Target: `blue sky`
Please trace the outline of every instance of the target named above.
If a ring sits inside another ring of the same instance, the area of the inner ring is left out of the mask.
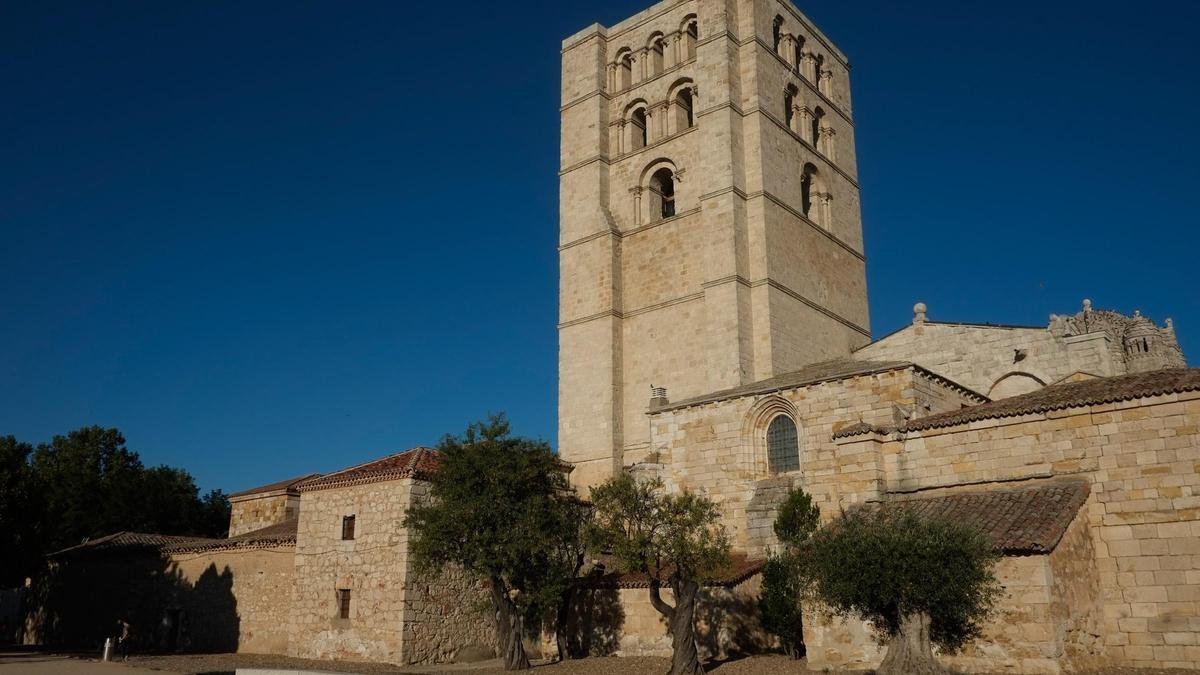
[[[309,471],[327,471],[437,439],[492,411],[506,410],[519,433],[554,440],[556,407],[558,57],[561,39],[593,22],[612,23],[643,8],[630,0],[507,3],[140,1],[70,2],[7,0],[0,9],[0,430],[35,442],[86,424],[118,426],[147,463],[182,465],[206,488],[235,490]],[[1200,20],[1200,4],[1175,0],[1010,2],[802,2],[803,9],[850,56],[874,332],[880,336],[910,320],[913,301],[926,301],[931,319],[1043,324],[1051,312],[1072,313],[1087,296],[1099,307],[1173,318],[1187,354],[1200,355],[1200,295],[1197,290],[1200,58],[1192,32]]]

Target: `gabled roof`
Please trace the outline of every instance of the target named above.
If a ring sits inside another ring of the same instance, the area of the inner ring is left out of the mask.
[[[1066,408],[1111,403],[1167,394],[1200,391],[1200,369],[1181,368],[1124,375],[1051,385],[1035,391],[970,407],[908,421],[899,427],[898,431],[917,431],[958,425],[981,420],[1048,412]]]
[[[273,483],[241,491],[230,495],[230,499],[266,493],[281,491],[294,491],[296,486],[300,483],[320,476],[322,474],[316,473],[311,473],[305,475],[280,481]]]
[[[427,447],[418,447],[306,481],[298,485],[297,489],[302,492],[406,478],[426,478],[437,468],[437,451]]]
[[[911,510],[923,516],[940,517],[974,526],[987,536],[997,550],[1007,555],[1046,554],[1055,548],[1089,495],[1089,485],[1080,479],[1016,488],[925,496],[908,496],[890,501],[870,503],[862,508],[894,510]]]

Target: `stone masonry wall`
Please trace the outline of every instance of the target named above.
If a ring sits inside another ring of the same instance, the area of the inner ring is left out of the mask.
[[[885,426],[912,414],[957,409],[967,401],[960,393],[912,369],[901,369],[763,395],[741,397],[650,414],[654,454],[634,459],[661,463],[661,473],[670,485],[704,491],[721,506],[724,522],[734,540],[734,547],[754,555],[762,554],[775,540],[771,528],[777,504],[792,485],[799,485],[812,492],[826,514],[835,513],[842,505],[865,499],[856,489],[846,490],[831,478],[843,472],[841,454],[831,435],[848,423],[860,421]],[[764,434],[771,419],[782,411],[793,415],[799,431],[800,471],[774,475],[768,472]]]
[[[650,604],[648,588],[603,588],[582,591],[576,602],[576,610],[568,627],[569,638],[576,652],[593,656],[671,656],[671,641],[664,617]],[[733,587],[710,587],[701,590],[696,612],[696,635],[702,659],[722,659],[742,654],[759,653],[771,647],[773,639],[762,629],[759,619],[757,600],[762,585],[756,577]],[[673,605],[673,597],[669,589],[664,589],[661,594],[666,602]]]
[[[950,428],[908,433],[907,438],[890,440],[882,445],[889,491],[908,491],[982,482],[1024,480],[1060,475],[1081,475],[1092,482],[1092,496],[1086,508],[1103,601],[1103,653],[1109,661],[1136,667],[1188,667],[1200,661],[1200,393],[1186,393],[971,423]],[[1085,625],[1078,626],[1068,653],[1085,656],[1097,652]]]
[[[1050,583],[1050,564],[1048,555],[1004,557],[997,565],[996,575],[1005,590],[995,614],[985,626],[983,635],[959,654],[944,659],[949,666],[968,672],[998,671],[1048,674],[1061,672],[1057,661],[1058,651],[1053,635],[1055,630]],[[884,653],[868,623],[828,618],[818,606],[805,613],[805,640],[810,668],[868,669],[878,665]]]
[[[200,639],[206,634],[221,635],[227,629],[216,625],[205,627],[228,609],[236,616],[237,652],[272,654],[286,654],[288,650],[288,624],[290,616],[295,565],[293,546],[277,546],[265,548],[173,554],[171,561],[180,578],[193,586],[196,590],[188,604],[192,629]]]
[[[271,493],[263,495],[253,495],[231,500],[230,530],[228,536],[232,537],[297,518],[300,500],[297,496],[284,493]]]
[[[1058,338],[1047,329],[919,322],[855,351],[854,357],[866,360],[904,360],[913,362],[984,395],[1019,393],[992,389],[1007,376],[1035,378],[1042,385],[1049,385],[1078,371],[1100,376],[1123,374],[1122,364],[1114,364],[1110,354],[1110,341],[1102,334]],[[1017,361],[1017,349],[1023,350],[1025,356]]]
[[[295,584],[292,615],[289,630],[290,654],[300,657],[402,663],[402,624],[405,560],[403,543],[407,535],[402,523],[409,499],[410,484],[396,480],[363,485],[303,492],[297,538]],[[351,590],[350,618],[338,618],[337,589]],[[342,541],[342,517],[355,515],[355,540]]]
[[[405,663],[439,663],[453,661],[464,649],[476,653],[496,652],[495,624],[490,591],[483,580],[454,567],[447,567],[436,573],[419,572],[407,552],[412,533],[405,531],[401,539],[404,552],[404,575],[406,579],[403,598],[403,655]],[[422,481],[405,479],[414,503],[421,503],[429,498],[429,484]]]

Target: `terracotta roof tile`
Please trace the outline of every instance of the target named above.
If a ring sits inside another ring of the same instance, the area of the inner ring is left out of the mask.
[[[1011,555],[1024,554],[1045,554],[1053,550],[1087,498],[1090,490],[1088,483],[1081,480],[1071,480],[1040,485],[998,490],[946,494],[926,497],[907,497],[892,501],[868,504],[863,508],[878,509],[910,509],[922,515],[941,517],[969,524],[981,530],[1000,552]]]
[[[834,440],[844,438],[873,433],[888,433],[887,429],[879,427],[863,422],[857,422],[841,429],[834,433],[832,437]]]
[[[291,544],[295,544],[298,522],[295,518],[263,528],[224,539],[193,539],[186,541],[165,543],[162,548],[169,552],[195,551],[232,548],[240,548]]]
[[[80,544],[49,554],[50,557],[87,553],[118,551],[125,551],[139,549],[153,550],[166,545],[194,541],[199,538],[192,536],[176,536],[122,531],[101,537],[91,539]]]
[[[731,556],[730,564],[718,573],[714,579],[703,584],[708,587],[735,587],[761,571],[766,561],[762,559],[751,558],[744,554],[735,552]],[[649,588],[648,575],[638,572],[625,573],[609,572],[590,576],[584,585],[589,588]],[[601,562],[606,565],[615,567],[615,561],[609,556],[601,556]]]
[[[932,415],[907,422],[900,427],[898,431],[916,431],[958,425],[980,420],[1047,412],[1072,407],[1110,403],[1166,394],[1200,391],[1200,369],[1181,368],[1125,375],[1052,385],[1033,392],[954,411]]]
[[[230,499],[246,496],[283,490],[294,490],[299,483],[319,477],[322,474],[316,473],[311,473],[305,475],[245,490],[229,495]]]
[[[296,487],[300,492],[363,484],[409,477],[424,478],[437,468],[437,451],[426,447],[418,447],[412,449],[303,482]]]

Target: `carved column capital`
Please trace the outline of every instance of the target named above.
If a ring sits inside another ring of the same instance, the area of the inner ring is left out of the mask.
[[[636,197],[640,197],[646,189],[640,186],[636,186],[629,189],[630,194]]]

